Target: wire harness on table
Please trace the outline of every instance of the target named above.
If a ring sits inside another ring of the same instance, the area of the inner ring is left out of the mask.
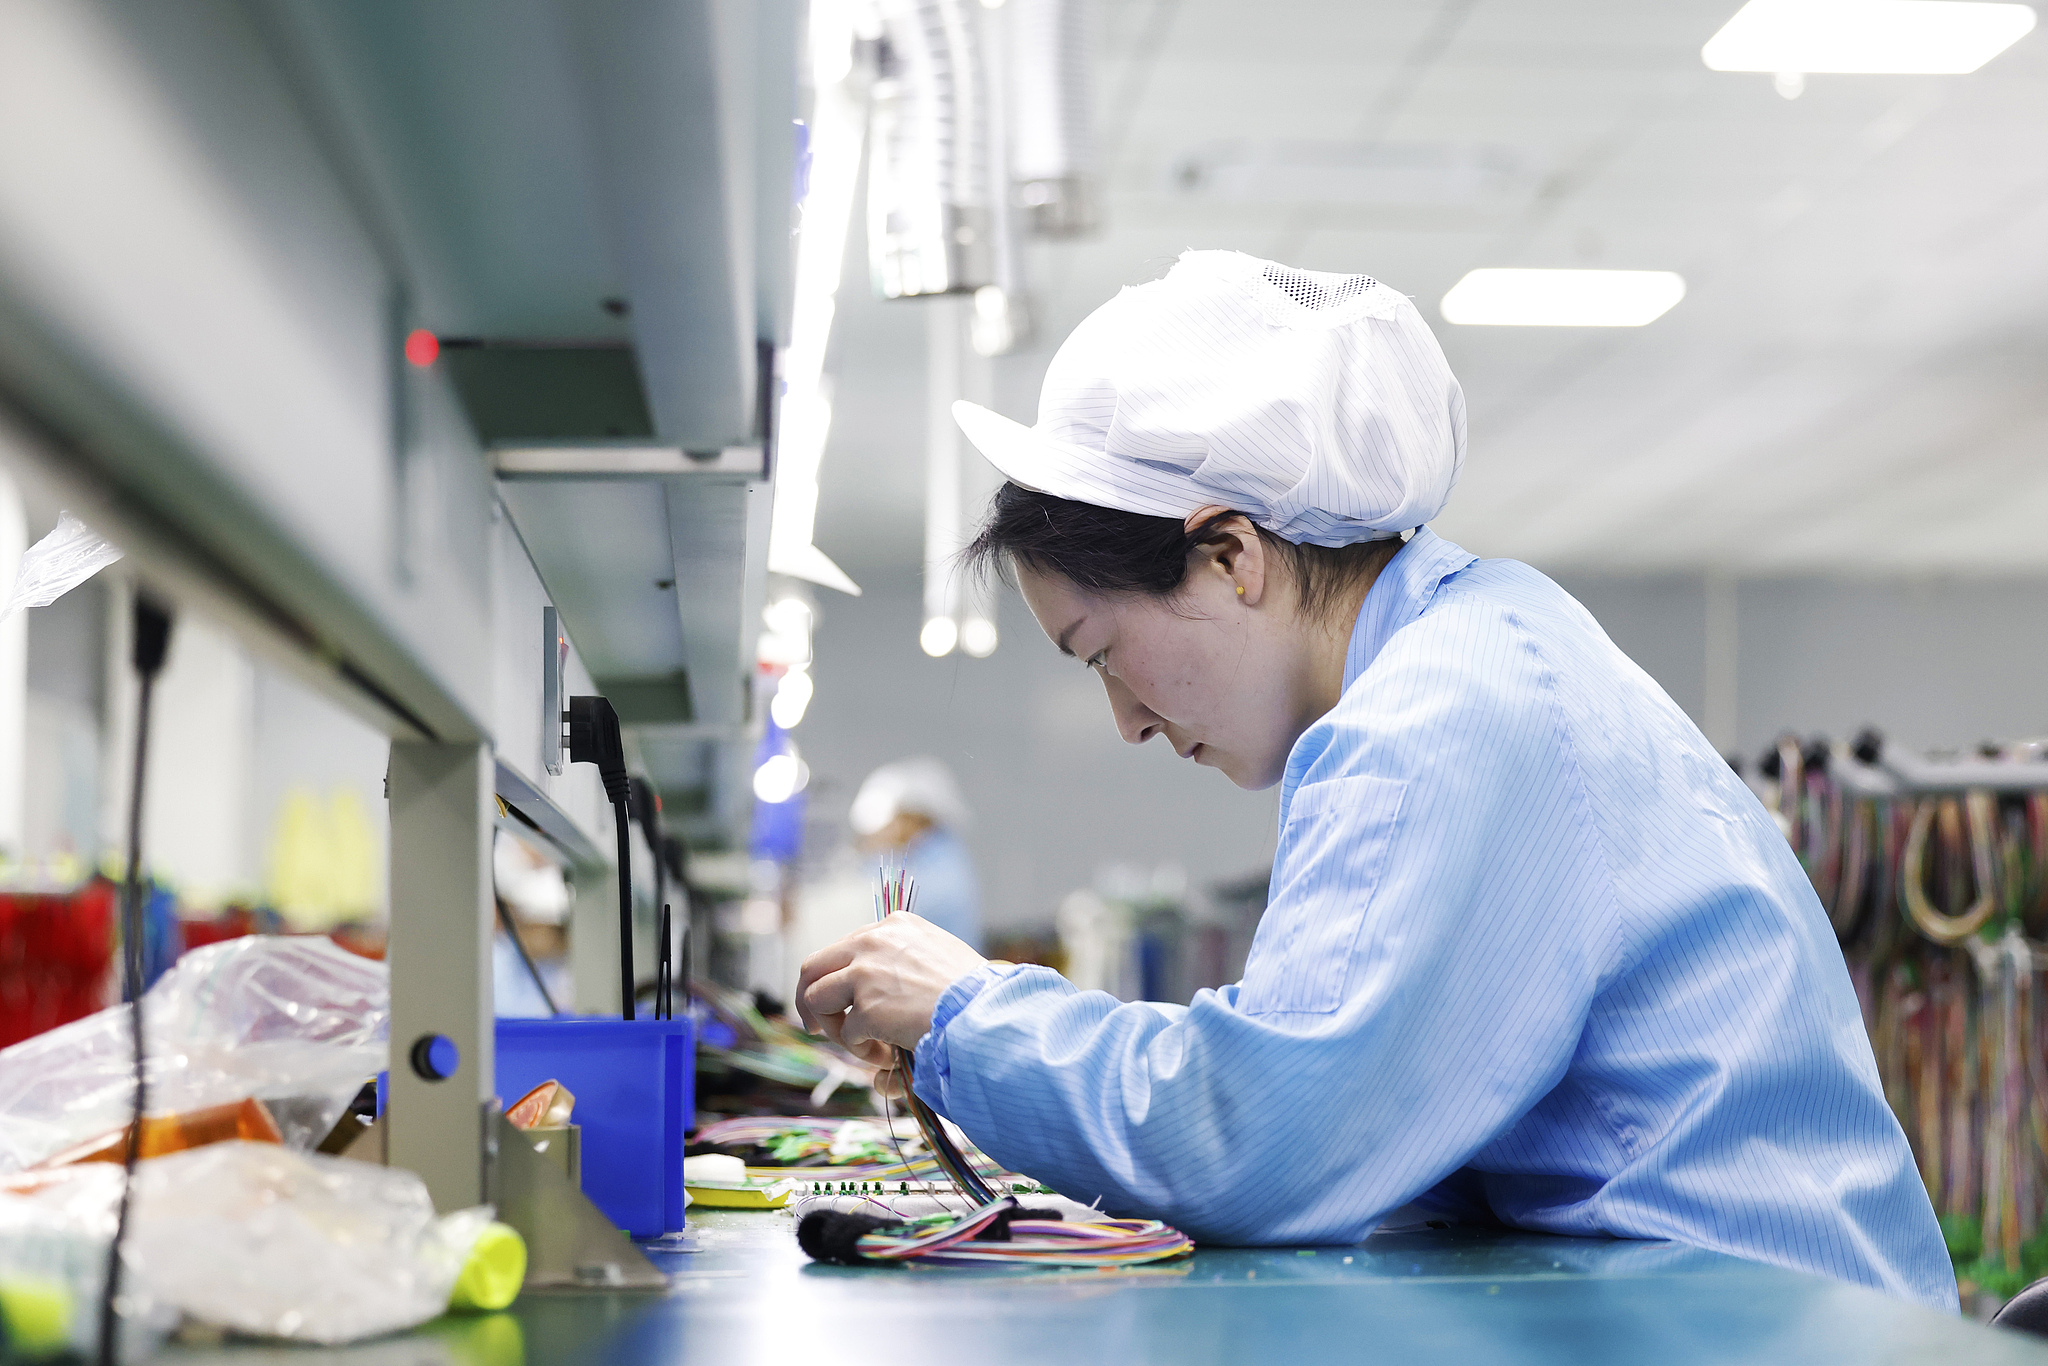
[[[798,1227],[799,1245],[815,1260],[837,1264],[912,1262],[931,1265],[1043,1265],[1109,1267],[1140,1265],[1190,1255],[1194,1245],[1182,1232],[1157,1220],[1113,1219],[1066,1221],[1057,1211],[1028,1209],[1006,1194],[962,1216],[939,1215],[899,1222],[868,1214],[819,1210],[804,1216]]]

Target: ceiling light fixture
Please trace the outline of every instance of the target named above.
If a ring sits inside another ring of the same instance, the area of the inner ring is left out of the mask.
[[[1440,309],[1445,321],[1461,325],[1615,327],[1640,327],[1665,314],[1685,296],[1684,279],[1670,271],[1484,268],[1470,271],[1442,298]]]
[[[920,646],[927,655],[936,658],[942,657],[952,652],[959,640],[958,626],[950,617],[935,616],[926,620],[920,632]]]
[[[999,632],[994,622],[986,616],[968,615],[960,626],[960,649],[973,658],[986,658],[994,652],[999,642]]]
[[[768,570],[857,595],[861,589],[812,542],[819,494],[819,471],[832,420],[828,381],[824,371],[866,132],[866,74],[854,60],[856,8],[849,0],[822,0],[811,7],[812,64],[818,87],[808,130],[809,172],[797,236],[788,342],[781,356],[773,506],[768,552]]]
[[[770,714],[776,725],[785,731],[793,730],[802,722],[814,693],[814,684],[807,672],[801,669],[791,669],[783,675],[770,702]]]
[[[778,753],[766,758],[755,771],[752,784],[755,795],[760,801],[771,804],[780,804],[789,800],[806,787],[810,776],[808,768],[794,753]]]
[[[1702,59],[1710,70],[1775,74],[1966,74],[1977,70],[2034,28],[2037,16],[2029,5],[1967,0],[1750,0],[1701,48]]]

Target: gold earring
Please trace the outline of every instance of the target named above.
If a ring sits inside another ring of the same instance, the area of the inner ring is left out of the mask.
[[[1236,594],[1239,596],[1243,596],[1245,589],[1243,585],[1238,585],[1236,588]]]

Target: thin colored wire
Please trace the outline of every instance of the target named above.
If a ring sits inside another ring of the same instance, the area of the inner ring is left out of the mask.
[[[1184,1256],[1193,1251],[1193,1243],[1183,1233],[1160,1221],[1111,1219],[1085,1221],[1011,1220],[1007,1242],[976,1238],[1004,1212],[1018,1208],[1014,1197],[1002,1196],[965,1216],[931,1228],[918,1223],[899,1230],[880,1230],[864,1235],[857,1245],[862,1256],[875,1260],[918,1261],[944,1265],[1015,1264],[1107,1266],[1137,1265]]]
[[[983,1204],[997,1197],[997,1192],[983,1180],[953,1143],[935,1114],[915,1093],[909,1082],[914,1072],[914,1063],[907,1051],[898,1046],[894,1051],[895,1067],[905,1079],[904,1100],[918,1126],[927,1148],[964,1195]],[[883,915],[909,912],[916,895],[915,882],[907,868],[897,868],[892,875],[885,862],[881,878]]]
[[[907,1055],[898,1047],[893,1053],[892,1065],[889,1071],[902,1077],[906,1101],[912,1099],[910,1071],[903,1066]],[[888,1126],[892,1145],[900,1163],[905,1161],[892,1121]],[[926,1129],[921,1116],[916,1116],[915,1120],[930,1149],[930,1135]],[[932,1156],[941,1171],[946,1171],[946,1165],[934,1150]],[[887,1097],[881,1097],[885,1120],[889,1118]],[[944,1205],[935,1188],[931,1193],[933,1199]]]
[[[1961,819],[1952,799],[1922,802],[1914,816],[1904,852],[1901,885],[1906,912],[1918,929],[1931,940],[1944,946],[1957,944],[1982,928],[1997,908],[1998,900],[1987,857],[1975,860],[1978,866],[1977,900],[1962,915],[1948,916],[1939,911],[1928,897],[1925,886],[1925,868],[1929,838],[1938,815],[1946,828]],[[1988,808],[1995,811],[1995,803],[1988,793],[1973,792],[1966,795],[1974,844],[1982,815]]]

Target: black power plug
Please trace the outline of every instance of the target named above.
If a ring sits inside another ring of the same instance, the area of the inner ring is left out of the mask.
[[[630,801],[630,779],[627,773],[619,723],[615,710],[606,698],[599,696],[577,696],[569,699],[569,709],[564,714],[571,762],[587,762],[598,766],[608,799],[616,805]]]
[[[562,715],[567,727],[569,761],[596,764],[614,813],[617,847],[622,1018],[634,1020],[635,980],[632,959],[631,863],[630,859],[631,781],[627,773],[618,716],[611,704],[603,696],[570,697],[568,710]]]

